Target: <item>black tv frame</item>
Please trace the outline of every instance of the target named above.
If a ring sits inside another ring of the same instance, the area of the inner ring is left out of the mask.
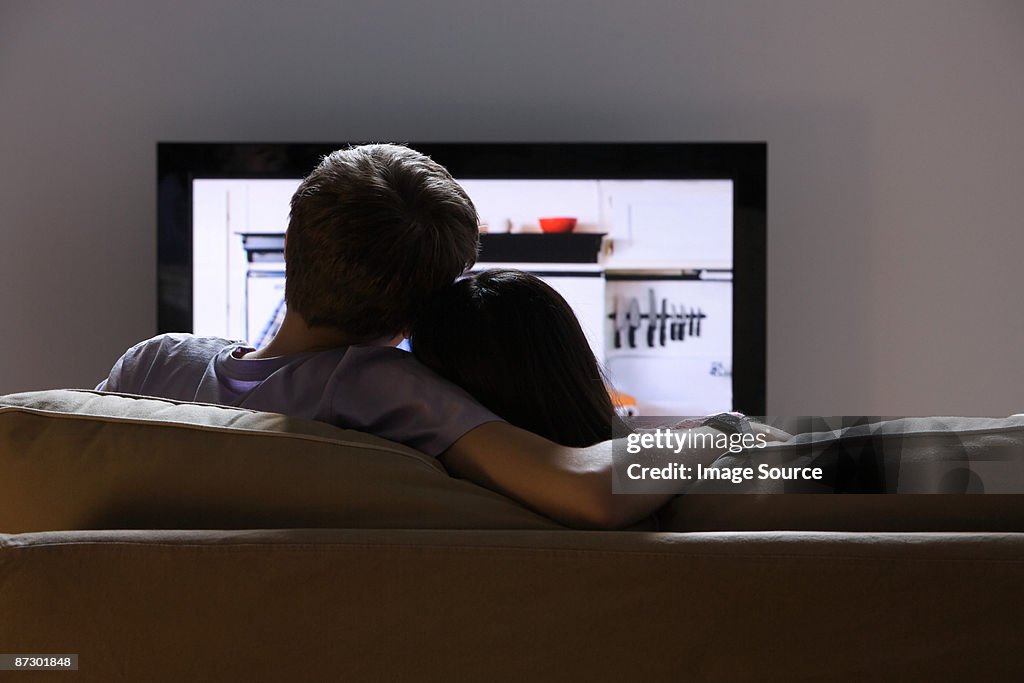
[[[730,179],[734,182],[733,339],[733,409],[752,415],[766,414],[766,264],[767,144],[762,142],[644,143],[411,143],[406,144],[428,155],[448,168],[454,177],[468,179]],[[301,179],[328,153],[358,142],[326,143],[197,143],[163,142],[157,144],[158,224],[158,255],[157,332],[192,332],[192,226],[191,181],[197,178],[242,178]]]

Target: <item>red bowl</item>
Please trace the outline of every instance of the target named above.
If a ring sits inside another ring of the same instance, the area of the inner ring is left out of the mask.
[[[577,219],[572,217],[548,217],[546,218],[539,218],[539,222],[541,230],[546,233],[567,233],[572,231],[575,227],[577,223]]]

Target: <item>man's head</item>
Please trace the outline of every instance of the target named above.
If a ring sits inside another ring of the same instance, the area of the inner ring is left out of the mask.
[[[292,198],[286,250],[286,305],[309,325],[336,328],[357,341],[369,341],[409,330],[420,309],[433,294],[447,286],[475,262],[479,241],[478,218],[470,198],[443,167],[416,151],[401,146],[382,144],[355,147],[330,153],[302,183]]]

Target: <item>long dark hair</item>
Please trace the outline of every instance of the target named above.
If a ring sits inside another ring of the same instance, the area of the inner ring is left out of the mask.
[[[494,269],[467,276],[436,296],[418,318],[411,335],[412,351],[422,363],[469,392],[488,409],[514,425],[566,446],[583,447],[612,438],[622,432],[600,367],[571,308],[555,290],[535,276],[516,270]]]

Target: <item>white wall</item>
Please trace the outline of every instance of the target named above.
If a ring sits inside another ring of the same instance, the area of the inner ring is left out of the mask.
[[[769,144],[769,411],[782,414],[905,413],[1002,414],[1024,410],[1024,366],[1017,351],[1024,340],[1024,232],[1021,211],[1024,189],[1024,3],[1016,1],[644,1],[366,0],[266,4],[200,0],[169,2],[6,1],[0,7],[0,392],[92,384],[102,377],[121,349],[155,331],[155,141],[486,140],[766,140]]]

